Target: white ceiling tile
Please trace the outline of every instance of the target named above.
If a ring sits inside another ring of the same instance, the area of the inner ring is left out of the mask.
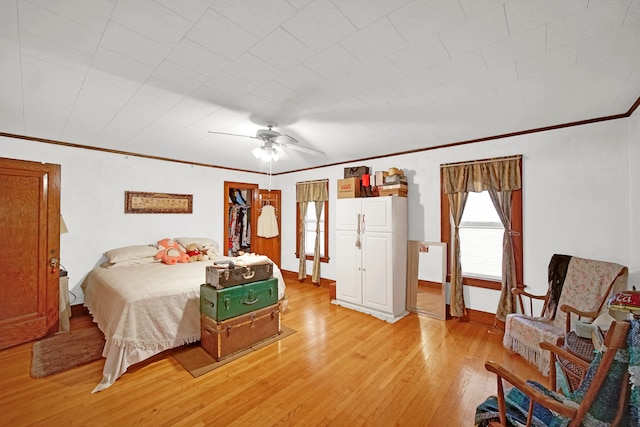
[[[220,14],[244,29],[258,37],[265,37],[290,18],[293,14],[298,11],[284,0],[217,0],[211,7]]]
[[[389,56],[391,61],[401,70],[407,75],[424,70],[436,64],[448,61],[451,57],[442,44],[441,40],[436,37],[432,37],[413,45],[412,45]]]
[[[164,61],[154,72],[149,81],[150,82],[178,94],[187,95],[202,85],[207,81],[207,77],[201,74],[181,66],[171,61]]]
[[[63,140],[78,141],[84,144],[90,144],[93,140],[104,128],[123,106],[140,88],[140,84],[127,78],[118,77],[111,73],[93,69],[86,76],[62,135]]]
[[[387,19],[383,19],[348,37],[341,42],[342,46],[362,62],[366,64],[383,58],[407,46],[406,42]]]
[[[319,0],[313,2],[307,7],[283,24],[282,27],[307,46],[316,52],[319,52],[333,45],[337,42],[358,30],[329,0]]]
[[[155,0],[155,1],[179,15],[193,22],[198,21],[202,15],[211,5],[216,0],[191,0],[187,1],[179,0]]]
[[[495,8],[490,11],[440,33],[439,37],[447,50],[452,56],[457,56],[497,42],[505,40],[509,35],[507,24],[503,8]]]
[[[54,42],[47,38],[43,38],[32,33],[28,32],[21,32],[20,45],[22,55],[35,58],[43,62],[52,64],[82,73],[86,72],[92,60],[93,55],[76,50],[64,45]]]
[[[427,70],[419,73],[415,73],[410,75],[389,83],[401,96],[408,96],[415,92],[419,92],[433,88],[440,85],[440,82],[431,71]]]
[[[291,5],[299,11],[303,9],[310,3],[314,0],[287,0],[287,3],[291,4]]]
[[[208,81],[205,85],[206,86],[220,92],[229,97],[240,97],[245,95],[251,91],[257,86],[244,80],[243,80],[231,73],[223,71]]]
[[[96,142],[103,143],[109,140],[115,147],[122,147],[128,139],[176,105],[184,97],[156,87],[150,84],[144,84],[128,101],[118,113],[95,139]]]
[[[19,50],[17,45],[6,39],[0,37],[0,55],[3,59],[0,63],[0,128],[5,132],[24,134],[23,98],[22,89],[23,84],[22,80]]]
[[[119,24],[124,27],[153,39],[164,45],[171,47],[175,46],[180,39],[190,30],[193,24],[192,22],[152,0],[118,0],[110,20]]]
[[[318,88],[328,95],[336,99],[348,97],[358,96],[363,93],[367,92],[366,88],[360,84],[357,80],[348,75],[341,78],[330,81],[318,87]]]
[[[370,89],[374,89],[381,85],[396,81],[404,77],[404,75],[389,59],[385,59],[370,64],[351,73],[352,76],[361,84]]]
[[[389,85],[382,85],[375,90],[371,90],[357,94],[357,98],[370,107],[388,107],[388,105],[398,105],[398,100],[403,99],[398,92],[398,91]],[[411,95],[415,95],[415,90]],[[422,98],[424,103],[424,95]]]
[[[598,3],[579,12],[555,21],[548,24],[548,48],[552,49],[559,46],[575,42],[587,37],[592,37],[621,27],[624,22],[628,9],[626,2],[608,1],[606,2]]]
[[[61,135],[67,120],[82,84],[85,74],[54,66],[29,57],[23,57],[22,61],[25,131],[28,135],[37,136],[49,135],[50,139],[59,139]]]
[[[295,92],[274,81],[272,81],[260,86],[250,93],[268,101],[272,103],[281,104],[285,104],[295,96]]]
[[[91,67],[121,78],[140,83],[146,81],[153,72],[155,68],[138,61],[101,47],[99,47],[93,59]]]
[[[230,64],[229,60],[205,48],[189,39],[185,38],[179,42],[167,57],[167,59],[181,65],[186,68],[194,71],[208,77],[212,77]]]
[[[398,8],[408,3],[411,0],[332,0],[334,4],[338,7],[345,16],[359,28],[361,29],[389,14]]]
[[[186,37],[195,42],[231,60],[235,60],[258,42],[258,38],[246,30],[212,10],[208,9],[198,22],[188,33]]]
[[[467,18],[472,18],[476,16],[481,15],[497,7],[499,7],[508,2],[510,0],[461,0],[460,2]]]
[[[252,54],[279,69],[284,71],[288,70],[301,63],[313,55],[312,51],[300,41],[295,38],[290,34],[282,29],[278,28],[263,39],[249,50]]]
[[[238,77],[256,86],[263,84],[272,79],[280,73],[275,66],[249,53],[243,55],[228,66],[225,70],[228,73]]]
[[[219,107],[203,101],[197,98],[188,97],[184,99],[168,111],[160,116],[153,122],[132,137],[134,140],[158,141],[163,139],[170,135],[190,126],[215,112]]]
[[[527,79],[538,76],[543,75],[551,70],[560,69],[575,63],[577,57],[579,45],[577,44],[563,46],[546,52],[540,55],[534,56],[516,62],[519,79]]]
[[[592,57],[605,56],[617,51],[632,52],[636,52],[640,51],[640,21],[637,24],[625,26],[602,34],[584,39],[580,42],[580,46],[578,54],[578,61]]]
[[[465,21],[466,18],[459,2],[447,0],[428,0],[426,1],[414,1],[394,12],[389,15],[390,20],[402,35],[411,45],[431,37],[444,30],[452,27]]]
[[[361,62],[339,44],[337,44],[310,58],[304,62],[304,65],[311,69],[316,73],[330,80],[350,72],[362,66]]]
[[[326,80],[304,65],[299,65],[276,77],[274,80],[286,87],[297,92],[305,92],[312,89],[325,82]]]
[[[27,31],[46,39],[72,48],[85,53],[93,54],[100,40],[101,32],[92,30],[86,26],[78,24],[51,12],[25,2],[21,2],[19,8],[19,22],[21,31]]]
[[[629,9],[623,25],[627,26],[628,25],[634,25],[640,23],[640,1],[634,0]]]
[[[516,35],[557,20],[587,8],[588,0],[568,0],[564,1],[548,0],[513,0],[505,4],[505,10],[509,26],[510,34]]]
[[[65,18],[76,23],[87,27],[95,31],[102,32],[105,28],[107,23],[114,8],[114,2],[107,0],[58,0],[54,1],[46,0],[28,0],[28,2]]]
[[[499,67],[509,63],[513,63],[519,60],[544,53],[546,48],[546,31],[545,27],[538,27],[531,30],[499,42],[486,46],[482,49],[483,55],[488,67],[491,68]]]
[[[433,66],[431,69],[435,76],[443,83],[448,83],[466,78],[481,73],[485,72],[487,68],[481,53],[479,50],[460,56],[456,57],[444,63]]]
[[[100,46],[122,55],[153,67],[158,66],[163,60],[171,49],[165,45],[139,34],[116,23],[110,22],[107,27],[103,35]]]

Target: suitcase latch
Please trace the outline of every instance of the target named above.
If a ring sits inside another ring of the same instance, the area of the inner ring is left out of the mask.
[[[245,279],[249,279],[253,278],[255,274],[255,270],[251,270],[251,268],[249,267],[245,267],[244,272],[243,270],[242,277]]]
[[[230,298],[229,296],[225,296],[224,299],[225,308],[228,309],[230,308]]]
[[[252,305],[259,301],[259,297],[255,297],[253,294],[253,290],[249,290],[249,292],[247,298],[242,302],[246,305]]]

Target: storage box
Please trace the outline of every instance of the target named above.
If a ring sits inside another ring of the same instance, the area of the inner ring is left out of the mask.
[[[216,321],[221,321],[278,303],[278,278],[271,278],[266,280],[220,289],[214,287],[207,284],[200,285],[200,312]]]
[[[279,305],[275,304],[228,320],[218,322],[205,315],[201,315],[201,347],[218,361],[270,338],[276,336],[280,333],[280,312]]]
[[[356,198],[360,197],[360,178],[347,178],[345,179],[338,179],[338,199],[345,198]]]
[[[380,196],[386,196],[393,195],[403,197],[407,197],[408,191],[408,184],[389,184],[382,186],[378,186],[378,191]]]
[[[227,268],[222,265],[218,266],[213,265],[206,267],[205,283],[212,286],[217,289],[268,279],[273,276],[273,266],[271,262],[266,262],[263,264],[255,264],[247,266],[236,266],[232,268]]]
[[[361,166],[357,167],[350,167],[344,168],[344,178],[359,178],[361,175],[370,173],[369,172],[369,167],[364,166]]]

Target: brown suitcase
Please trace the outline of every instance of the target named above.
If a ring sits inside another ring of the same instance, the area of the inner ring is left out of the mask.
[[[223,268],[224,264],[221,264],[221,267],[211,266],[206,267],[206,279],[205,283],[218,289],[269,279],[273,276],[273,266],[271,262],[267,262],[263,264],[256,264],[245,266],[235,266],[232,268]]]
[[[279,303],[250,313],[249,313],[226,320],[218,322],[204,315],[201,316],[201,347],[218,361],[250,347],[266,339],[276,336],[280,333],[280,314]]]

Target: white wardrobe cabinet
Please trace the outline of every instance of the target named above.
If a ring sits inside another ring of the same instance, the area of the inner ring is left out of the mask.
[[[406,299],[407,225],[407,197],[386,196],[385,197],[338,199],[336,206],[336,256],[337,264],[336,297],[335,304],[370,314],[385,321],[394,322],[407,314]]]

